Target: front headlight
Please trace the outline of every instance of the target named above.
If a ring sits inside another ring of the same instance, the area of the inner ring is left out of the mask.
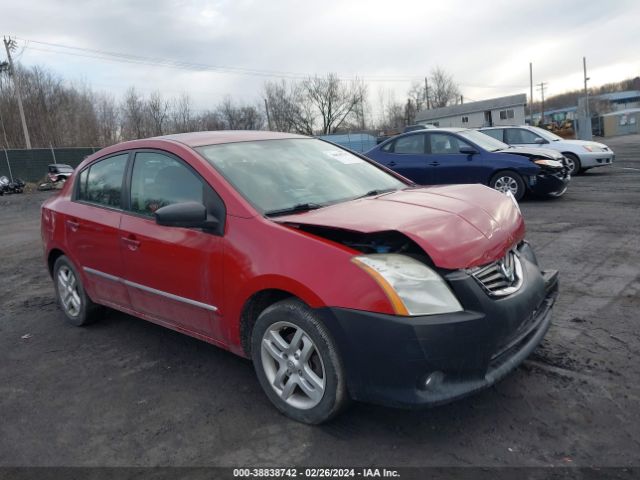
[[[559,161],[547,159],[538,159],[534,161],[535,164],[540,165],[547,166],[555,168],[562,168],[562,163]]]
[[[604,151],[602,148],[597,145],[584,145],[583,148],[588,151],[591,152],[600,152]]]
[[[372,254],[354,257],[352,261],[358,266],[367,272],[380,286],[388,297],[396,314],[405,316],[438,314],[462,311],[463,309],[459,302],[441,276],[430,268],[417,260],[405,255],[397,254]]]

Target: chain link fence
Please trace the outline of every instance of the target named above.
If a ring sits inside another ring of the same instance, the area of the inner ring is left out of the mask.
[[[22,149],[6,149],[0,150],[0,176],[6,176],[11,179],[15,179],[19,178],[25,182],[37,182],[43,179],[47,172],[47,166],[54,163],[67,164],[75,168],[81,163],[84,158],[99,150],[99,148],[89,147],[76,148]]]

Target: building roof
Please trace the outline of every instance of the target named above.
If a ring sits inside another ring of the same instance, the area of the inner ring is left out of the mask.
[[[640,108],[629,108],[631,109],[627,109],[610,112],[602,115],[601,116],[605,117],[622,115],[636,113],[640,113]]]
[[[440,108],[420,111],[416,116],[416,122],[421,122],[454,116],[463,115],[476,112],[492,110],[517,106],[525,106],[527,98],[525,93],[514,95],[461,104]]]
[[[628,91],[614,92],[597,95],[594,97],[600,100],[606,100],[615,102],[616,101],[621,101],[635,99],[640,99],[640,90],[630,90]]]

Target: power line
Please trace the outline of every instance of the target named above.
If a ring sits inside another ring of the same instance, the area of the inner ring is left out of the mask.
[[[248,68],[206,64],[202,63],[176,60],[158,57],[148,57],[139,55],[53,43],[16,37],[27,43],[25,48],[37,51],[67,55],[132,64],[137,64],[195,71],[207,71],[221,73],[300,80],[306,79],[314,75],[309,73]],[[409,82],[423,79],[423,75],[366,75],[362,76],[338,75],[340,80],[345,81],[362,80],[372,82]],[[466,88],[498,89],[509,88],[524,88],[524,85],[491,85],[461,84],[459,85]]]

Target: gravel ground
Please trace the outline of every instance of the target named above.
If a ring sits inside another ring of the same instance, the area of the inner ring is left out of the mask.
[[[0,465],[29,466],[211,465],[222,466],[270,465],[539,466],[640,466],[640,294],[640,135],[606,140],[617,153],[616,166],[594,170],[574,179],[566,196],[554,201],[527,200],[521,205],[528,225],[528,236],[542,264],[561,271],[561,296],[555,308],[553,324],[545,340],[524,365],[492,389],[456,403],[430,410],[404,411],[357,404],[328,426],[311,427],[295,423],[277,413],[260,389],[250,363],[210,345],[117,312],[110,312],[102,322],[83,329],[66,325],[55,305],[52,285],[44,266],[39,231],[39,206],[50,192],[0,197]]]

